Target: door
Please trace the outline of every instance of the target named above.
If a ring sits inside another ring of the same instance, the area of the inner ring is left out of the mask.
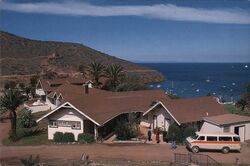
[[[155,115],[153,115],[153,129],[156,129],[157,127],[157,116]]]
[[[168,129],[170,125],[170,119],[166,118],[165,117],[164,126],[164,131],[168,131]]]
[[[241,142],[244,142],[245,138],[245,126],[238,126],[234,128],[234,133],[240,136]]]

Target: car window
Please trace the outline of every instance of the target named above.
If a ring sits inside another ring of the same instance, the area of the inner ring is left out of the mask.
[[[207,136],[207,141],[217,141],[217,137],[213,136]]]
[[[225,137],[219,137],[219,141],[232,141],[232,137],[228,137],[224,136]]]
[[[205,137],[203,136],[201,136],[197,139],[200,140],[205,140]]]
[[[233,137],[233,140],[239,142],[240,141],[240,137]]]
[[[193,139],[195,140],[200,136],[196,134],[192,136],[192,140]]]

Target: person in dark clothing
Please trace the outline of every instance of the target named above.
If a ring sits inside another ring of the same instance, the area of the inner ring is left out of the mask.
[[[172,146],[171,147],[172,149],[176,149],[176,137],[175,133],[173,133],[172,142]]]
[[[147,132],[148,137],[148,141],[149,141],[153,140],[151,138],[152,135],[151,130],[148,130],[148,134]]]

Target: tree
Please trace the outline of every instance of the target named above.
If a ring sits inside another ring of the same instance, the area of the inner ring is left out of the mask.
[[[92,62],[88,67],[88,71],[90,75],[94,78],[94,83],[96,87],[100,87],[99,86],[101,83],[99,81],[102,76],[103,78],[104,68],[106,67],[99,62]]]
[[[237,106],[241,107],[241,111],[244,111],[247,104],[246,100],[242,99],[241,99],[236,103],[236,107]]]
[[[6,112],[8,111],[10,115],[11,127],[10,138],[13,140],[15,140],[17,135],[16,134],[16,126],[17,116],[16,109],[23,103],[24,99],[20,92],[17,88],[11,89],[12,88],[4,90],[3,94],[0,98],[0,111],[2,112]]]
[[[26,95],[27,93],[27,92],[31,92],[32,96],[35,97],[35,92],[36,86],[38,82],[39,76],[34,76],[30,78],[30,84],[29,82],[30,86],[31,87],[26,87],[25,92],[26,90]]]
[[[84,78],[86,75],[86,66],[85,66],[81,64],[82,65],[79,65],[78,69]]]
[[[115,88],[119,85],[121,78],[125,76],[123,69],[123,67],[121,65],[113,64],[105,68],[105,77],[107,77],[110,82],[111,86]]]

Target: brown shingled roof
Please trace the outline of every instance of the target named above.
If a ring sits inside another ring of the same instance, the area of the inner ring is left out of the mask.
[[[225,114],[223,115],[213,116],[209,117],[205,117],[204,120],[218,125],[224,125],[236,123],[243,122],[250,122],[250,117],[237,115],[235,114]]]
[[[223,107],[213,98],[213,97],[210,96],[206,97],[200,97],[185,99],[180,99],[166,100],[162,101],[162,102],[176,119],[177,119],[179,123],[185,123],[199,121],[203,120],[204,117],[219,115],[225,114],[227,113]]]
[[[68,98],[67,101],[68,101],[72,104],[78,109],[86,114],[100,124],[102,124],[122,113],[139,112],[144,112],[148,110],[150,108],[153,101],[158,100],[164,99],[168,98],[163,91],[155,90],[145,90],[143,91],[121,92],[107,92],[101,93],[91,94],[91,91],[88,95],[84,95],[87,97],[82,98],[74,96],[73,98]]]

